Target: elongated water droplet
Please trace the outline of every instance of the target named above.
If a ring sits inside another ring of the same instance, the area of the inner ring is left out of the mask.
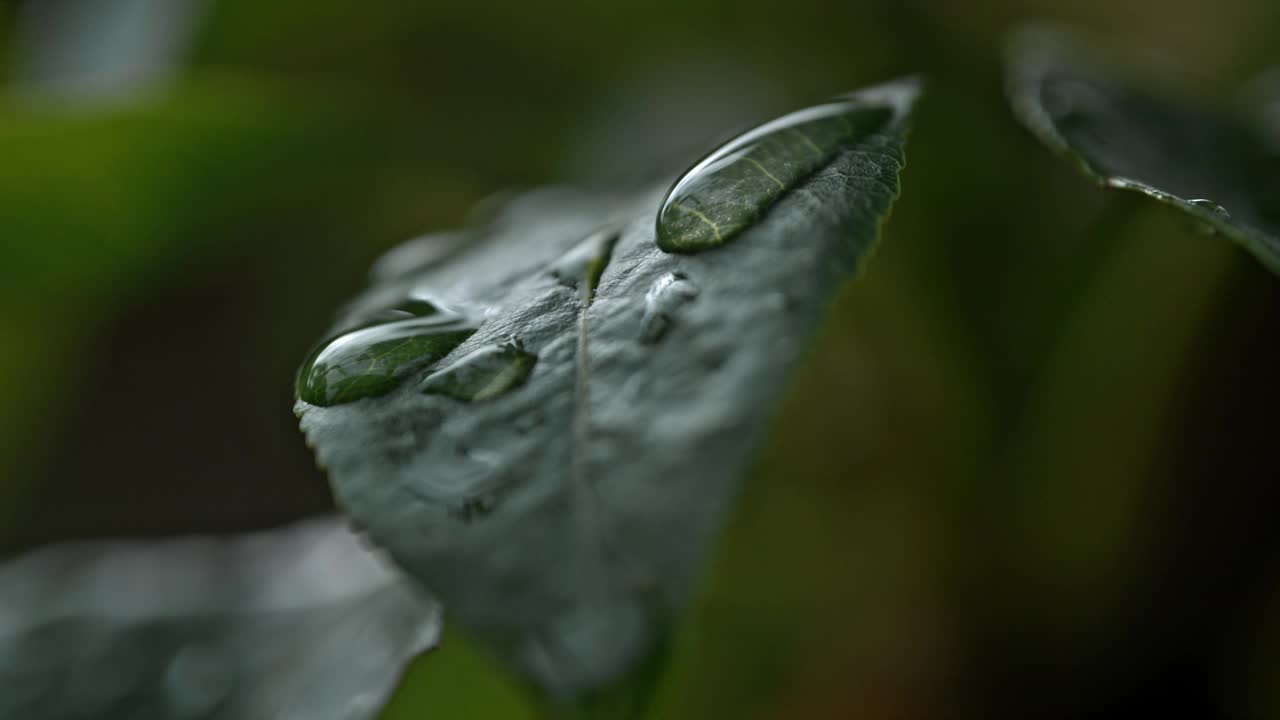
[[[536,363],[536,356],[523,350],[518,342],[514,341],[505,344],[486,347],[468,354],[459,360],[427,377],[420,388],[423,393],[444,395],[464,402],[481,401],[502,395],[524,384]]]
[[[735,138],[697,163],[672,186],[660,206],[655,234],[659,248],[667,252],[693,253],[719,246],[756,221],[782,194],[829,163],[837,153],[854,147],[883,126],[894,114],[888,107],[870,105],[864,100],[842,99],[809,108],[776,119]]]
[[[587,302],[591,298],[608,263],[614,246],[619,236],[617,229],[609,228],[592,233],[551,264],[549,272],[566,286],[579,289]]]
[[[355,327],[367,327],[373,325],[409,319],[449,314],[443,310],[430,300],[422,297],[410,296],[390,307],[372,311],[359,317]]]
[[[370,314],[368,323],[329,340],[314,352],[299,374],[297,392],[300,399],[313,405],[330,406],[385,394],[395,388],[408,374],[426,368],[445,356],[475,332],[476,325],[459,314],[443,310],[422,298],[409,298],[392,308]]]
[[[1230,219],[1230,213],[1223,207],[1214,201],[1207,199],[1192,199],[1187,202],[1195,207],[1209,211],[1225,219]]]
[[[644,311],[641,319],[640,336],[641,342],[648,344],[656,343],[666,333],[673,321],[673,315],[677,308],[695,297],[698,293],[697,288],[680,273],[669,272],[659,277],[650,287],[646,294]]]

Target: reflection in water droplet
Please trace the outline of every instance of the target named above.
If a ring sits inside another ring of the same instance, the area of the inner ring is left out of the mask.
[[[505,344],[486,347],[475,351],[427,377],[421,386],[422,393],[444,395],[464,402],[481,401],[502,395],[524,384],[528,378],[536,362],[536,356],[523,350],[518,342],[513,341]]]
[[[551,264],[549,272],[563,284],[572,288],[580,288],[585,300],[589,300],[594,293],[604,269],[608,263],[614,246],[620,234],[613,227],[592,233]]]
[[[170,662],[165,672],[165,683],[171,703],[176,712],[175,717],[197,717],[204,716],[224,702],[231,692],[235,680],[233,667],[225,655],[210,647],[192,644],[181,648]]]
[[[673,321],[673,315],[677,308],[695,297],[698,292],[697,288],[680,273],[667,272],[653,282],[646,294],[644,311],[641,319],[640,334],[640,341],[647,344],[656,343],[666,333]]]
[[[708,155],[678,180],[664,198],[657,219],[656,236],[658,247],[667,252],[691,253],[720,246],[757,220],[780,195],[829,163],[838,152],[855,147],[881,128],[893,115],[888,107],[868,106],[865,101],[838,100],[789,114],[745,133]]]
[[[476,326],[461,315],[445,310],[422,298],[409,298],[392,308],[371,314],[366,324],[329,340],[313,353],[299,374],[297,390],[299,399],[315,405],[330,406],[385,394],[395,388],[406,375],[429,366],[445,356],[474,333]]]
[[[1225,219],[1230,219],[1230,214],[1226,209],[1214,201],[1206,199],[1192,199],[1187,202],[1195,207],[1209,211]]]

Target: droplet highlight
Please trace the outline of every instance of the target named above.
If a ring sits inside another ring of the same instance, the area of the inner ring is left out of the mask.
[[[889,107],[869,105],[865,100],[838,100],[789,114],[742,134],[704,158],[678,180],[668,192],[661,204],[656,225],[656,243],[665,252],[692,253],[719,247],[758,220],[777,199],[800,182],[827,165],[839,153],[857,146],[889,121],[893,114]]]
[[[299,373],[297,393],[301,400],[315,405],[332,406],[386,394],[397,387],[407,375],[426,368],[443,358],[475,332],[477,325],[460,314],[439,307],[425,299],[411,297],[390,308],[372,313],[360,326],[327,341],[312,354]]]
[[[1192,199],[1188,201],[1191,205],[1204,210],[1207,210],[1224,219],[1228,219],[1231,217],[1229,212],[1223,207],[1214,201],[1207,199],[1197,198],[1199,199]]]
[[[679,307],[697,296],[698,290],[682,273],[668,272],[656,279],[646,293],[644,309],[640,326],[640,341],[646,344],[653,344],[662,339],[674,321],[674,314]]]
[[[514,340],[505,344],[486,347],[472,352],[450,365],[428,376],[419,387],[424,394],[443,395],[464,402],[482,401],[503,395],[524,384],[530,375],[537,360],[536,356],[523,350],[520,344]]]

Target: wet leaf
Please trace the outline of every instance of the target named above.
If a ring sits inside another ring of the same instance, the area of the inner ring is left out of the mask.
[[[1206,232],[1220,234],[1240,244],[1275,272],[1280,273],[1280,129],[1257,122],[1262,115],[1250,109],[1238,113],[1147,90],[1122,78],[1096,59],[1099,53],[1062,31],[1048,28],[1029,28],[1016,35],[1010,47],[1008,66],[1008,93],[1017,117],[1049,148],[1075,163],[1084,173],[1106,187],[1138,192],[1185,212]]]
[[[180,718],[220,720],[362,720],[375,718],[409,660],[436,643],[439,631],[439,607],[409,580],[360,543],[339,518],[327,518],[276,531],[234,538],[193,538],[156,543],[95,541],[40,549],[0,565],[0,717],[33,720],[170,720]]]
[[[826,164],[844,148],[856,148],[895,116],[891,109],[862,97],[836,100],[792,113],[740,135],[705,157],[673,186],[660,207],[656,233],[659,246],[668,252],[697,252],[724,244],[767,212],[772,202]]]
[[[879,129],[841,147],[782,194],[763,199],[755,220],[728,244],[693,254],[665,253],[655,242],[655,219],[667,186],[623,196],[552,188],[516,199],[477,233],[484,238],[440,263],[406,276],[383,266],[377,277],[388,279],[348,305],[335,328],[339,333],[409,297],[425,297],[483,321],[473,335],[437,363],[408,375],[388,393],[325,408],[299,400],[295,409],[343,508],[404,567],[440,596],[454,619],[555,706],[594,716],[633,717],[644,702],[671,627],[677,622],[767,426],[773,406],[834,293],[862,264],[897,193],[908,122],[919,88],[912,79],[856,93],[852,100],[891,114]],[[486,349],[507,347],[534,357],[521,384],[502,383],[503,393],[461,400],[438,392],[440,373]]]

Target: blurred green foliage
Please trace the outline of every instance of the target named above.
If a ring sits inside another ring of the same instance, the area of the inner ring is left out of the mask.
[[[1136,51],[1173,55],[1191,70],[1232,88],[1273,61],[1280,6],[1260,0],[1189,4],[995,0],[980,7],[926,2],[723,2],[381,3],[212,1],[175,83],[110,100],[49,104],[12,82],[0,107],[0,447],[0,538],[9,553],[61,538],[260,528],[328,507],[328,494],[289,416],[293,371],[376,254],[416,233],[460,224],[476,201],[498,191],[561,181],[642,182],[677,172],[727,132],[838,92],[917,70],[931,81],[909,149],[902,194],[876,258],[836,304],[785,405],[695,611],[679,639],[654,717],[900,718],[962,715],[1280,717],[1273,419],[1280,400],[1277,282],[1229,244],[1197,235],[1163,209],[1098,192],[1034,142],[1011,118],[1001,93],[1000,44],[1017,21],[1046,15],[1107,34]],[[415,665],[387,717],[519,717],[522,696],[455,635]],[[26,3],[0,4],[0,77],[10,78],[21,11]]]

